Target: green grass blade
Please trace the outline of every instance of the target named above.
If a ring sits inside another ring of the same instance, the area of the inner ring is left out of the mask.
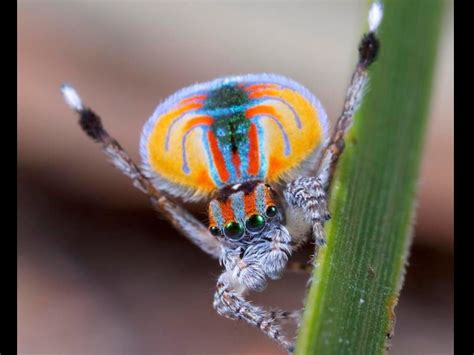
[[[434,65],[440,31],[444,3],[440,0],[393,0],[384,2],[384,17],[378,33],[381,41],[380,56],[370,69],[368,90],[346,140],[346,148],[337,168],[330,199],[332,218],[326,225],[327,244],[316,257],[312,284],[307,297],[305,311],[298,336],[296,350],[296,355],[358,354],[365,355],[382,354],[387,344],[387,334],[391,332],[395,306],[400,291],[409,244],[421,153],[428,112]]]

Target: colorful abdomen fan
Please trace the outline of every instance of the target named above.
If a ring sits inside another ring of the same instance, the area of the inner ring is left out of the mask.
[[[327,116],[320,102],[305,88],[293,81],[284,77],[270,74],[252,74],[242,76],[228,77],[191,86],[179,91],[160,104],[144,126],[140,146],[141,156],[146,173],[157,187],[173,195],[192,200],[209,198],[217,189],[251,180],[260,180],[271,183],[292,178],[297,171],[314,161],[328,134]]]

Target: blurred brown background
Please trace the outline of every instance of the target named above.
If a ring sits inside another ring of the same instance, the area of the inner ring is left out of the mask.
[[[152,211],[145,197],[105,161],[99,149],[79,130],[75,116],[65,107],[58,88],[63,81],[74,84],[88,104],[101,114],[109,130],[137,160],[141,127],[160,101],[183,86],[225,75],[252,72],[274,72],[289,76],[306,86],[320,98],[332,119],[339,113],[356,54],[357,43],[364,24],[366,1],[260,2],[30,1],[22,0],[18,6],[19,107],[18,194],[18,344],[20,354],[279,354],[281,350],[251,327],[216,316],[212,308],[212,295],[219,268],[216,263],[181,237]],[[444,21],[433,93],[431,116],[422,169],[414,243],[405,285],[397,311],[397,324],[391,354],[452,354],[453,128],[453,16],[450,2]],[[306,276],[289,274],[253,299],[266,305],[293,308],[301,307]]]

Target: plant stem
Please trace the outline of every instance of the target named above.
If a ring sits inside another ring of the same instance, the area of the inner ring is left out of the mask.
[[[378,32],[381,44],[380,55],[369,71],[369,82],[366,95],[354,119],[354,123],[346,138],[346,147],[337,167],[329,201],[332,218],[325,226],[327,245],[319,250],[315,263],[311,287],[307,296],[305,311],[298,336],[296,350],[296,355],[357,354],[366,355],[383,354],[393,331],[394,311],[402,283],[410,243],[418,174],[428,113],[434,66],[444,5],[443,0],[392,0],[384,2],[384,17]]]

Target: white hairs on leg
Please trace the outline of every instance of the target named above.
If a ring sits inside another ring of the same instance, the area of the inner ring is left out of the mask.
[[[379,26],[382,20],[383,16],[383,9],[382,5],[380,1],[375,1],[371,6],[369,10],[369,14],[368,18],[369,28],[370,32],[375,32]]]
[[[79,95],[75,89],[71,86],[67,84],[63,84],[61,87],[61,91],[64,99],[67,105],[72,109],[79,112],[83,110],[84,108],[82,101]]]

